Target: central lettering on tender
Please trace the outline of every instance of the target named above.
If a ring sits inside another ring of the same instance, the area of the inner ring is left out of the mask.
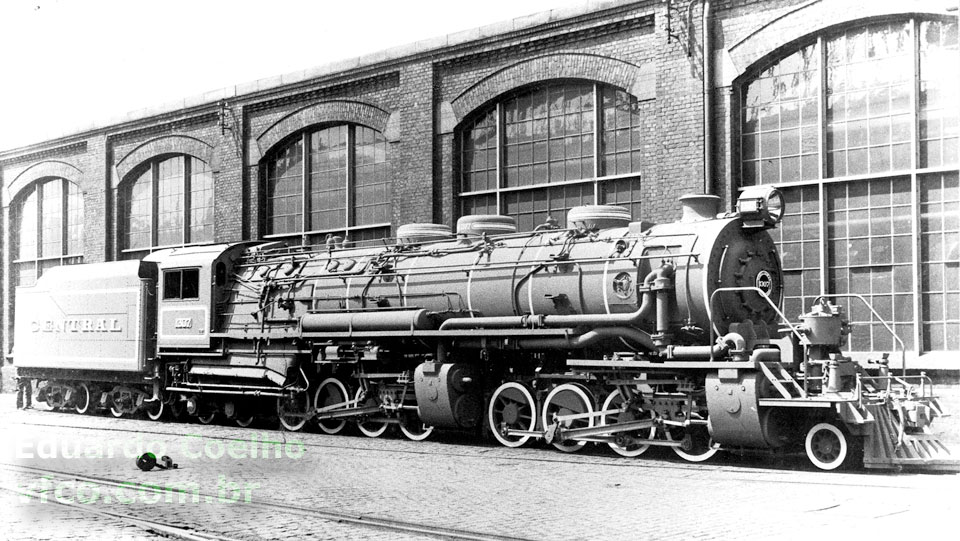
[[[35,320],[30,323],[32,332],[63,333],[99,333],[122,332],[122,328],[118,319],[85,319],[41,320]]]

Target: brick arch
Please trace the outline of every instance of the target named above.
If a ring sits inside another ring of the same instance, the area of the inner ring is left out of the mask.
[[[259,156],[251,156],[251,162],[257,162],[272,149],[275,145],[288,136],[309,126],[322,123],[352,123],[367,126],[383,133],[388,140],[393,141],[396,137],[388,127],[397,123],[391,121],[391,114],[375,106],[363,102],[342,100],[335,100],[311,104],[289,114],[265,129],[256,138],[257,143],[255,150],[259,151]]]
[[[529,84],[554,79],[572,78],[596,81],[625,89],[640,99],[652,98],[655,87],[655,74],[651,67],[640,66],[617,59],[600,55],[579,53],[562,53],[538,56],[516,63],[499,70],[474,84],[452,100],[451,105],[457,123],[461,122],[468,114],[507,91]]]
[[[44,161],[32,165],[18,175],[4,190],[3,206],[8,206],[19,193],[35,182],[44,178],[53,177],[64,178],[79,186],[83,173],[77,166],[63,161]]]
[[[118,160],[115,167],[117,173],[112,180],[112,187],[116,188],[120,181],[125,177],[136,167],[156,156],[167,154],[186,154],[202,160],[214,170],[214,147],[202,140],[187,136],[179,135],[170,135],[152,139],[140,145]]]
[[[927,0],[906,0],[899,2],[863,2],[859,0],[838,0],[827,3],[820,0],[812,0],[795,7],[768,21],[762,23],[746,32],[727,47],[727,57],[733,68],[733,73],[724,76],[728,82],[736,80],[750,71],[757,63],[768,59],[770,53],[812,34],[828,31],[833,27],[850,24],[859,21],[869,23],[871,19],[901,15],[906,16],[927,15],[935,17],[949,14],[942,11],[944,3]]]

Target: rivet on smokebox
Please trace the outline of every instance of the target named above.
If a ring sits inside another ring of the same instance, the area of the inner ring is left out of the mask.
[[[178,464],[174,463],[169,456],[163,456],[158,460],[153,453],[147,452],[137,458],[136,463],[137,467],[143,471],[149,471],[156,467],[166,470],[167,469],[174,469],[178,468]]]

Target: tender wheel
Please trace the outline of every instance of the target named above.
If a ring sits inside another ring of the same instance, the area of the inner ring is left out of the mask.
[[[310,410],[309,398],[309,394],[305,392],[300,392],[290,396],[286,396],[278,398],[277,407],[277,414],[280,422],[284,429],[294,432],[299,431],[307,424],[307,417],[303,416]]]
[[[373,439],[379,437],[385,433],[389,425],[387,423],[372,421],[361,421],[356,424],[362,434]],[[377,399],[371,396],[367,396],[361,403],[361,399],[365,394],[363,389],[358,389],[355,398],[358,402],[358,407],[365,407],[377,405]]]
[[[401,413],[399,427],[404,436],[413,441],[422,441],[426,439],[432,434],[434,427],[425,425],[416,413]]]
[[[148,402],[144,405],[144,409],[148,418],[153,421],[159,421],[164,415],[166,411],[165,403],[161,400],[158,400],[153,402]]]
[[[249,427],[254,422],[255,418],[254,414],[250,414],[246,416],[241,415],[234,418],[234,421],[237,426],[244,428]]]
[[[91,408],[91,393],[87,383],[81,383],[78,387],[75,409],[77,413],[82,415],[90,412]]]
[[[833,470],[839,468],[847,458],[849,447],[846,435],[836,426],[830,423],[819,423],[810,428],[806,436],[805,443],[806,455],[813,465],[822,470]]]
[[[703,462],[709,459],[715,455],[719,449],[719,444],[715,443],[710,436],[709,431],[706,425],[696,424],[683,429],[679,429],[674,434],[667,430],[667,438],[673,440],[674,435],[680,436],[683,444],[679,447],[672,447],[673,451],[682,458],[690,462]]]
[[[316,408],[322,408],[345,403],[348,401],[349,394],[345,385],[338,378],[327,378],[320,383],[314,395],[314,403]],[[336,434],[340,432],[345,428],[347,423],[345,419],[328,419],[324,420],[317,420],[315,423],[320,430],[327,434]]]
[[[554,415],[561,416],[586,413],[593,413],[592,399],[584,389],[577,385],[567,383],[555,387],[547,396],[544,402],[541,419],[542,425],[546,428],[553,424]],[[587,443],[583,441],[558,441],[553,443],[554,447],[564,452],[572,453],[581,450]],[[562,427],[568,429],[583,428],[595,426],[593,416],[582,419],[568,420],[561,423]]]
[[[122,407],[113,400],[111,400],[109,411],[114,418],[121,418],[125,415]]]
[[[618,454],[625,457],[636,457],[641,455],[649,449],[650,445],[646,444],[621,446],[614,442],[607,443],[611,449]],[[621,421],[634,421],[642,418],[633,412],[625,412],[619,415],[615,414],[604,415],[600,419],[600,425],[602,426],[615,424]],[[615,390],[605,399],[602,409],[603,411],[620,408],[624,401],[619,391]],[[628,433],[637,438],[648,439],[654,439],[656,432],[656,427],[652,426],[647,430],[640,430]],[[652,411],[644,410],[641,415],[647,418],[653,418],[654,415]]]
[[[206,425],[209,425],[214,423],[217,417],[217,413],[218,412],[214,411],[209,413],[195,416],[199,423]]]
[[[507,382],[498,387],[490,399],[488,410],[488,421],[490,429],[496,439],[503,445],[509,447],[520,447],[530,440],[530,436],[508,436],[501,433],[502,428],[510,428],[527,431],[534,431],[536,424],[536,403],[529,390],[524,386],[515,382]]]

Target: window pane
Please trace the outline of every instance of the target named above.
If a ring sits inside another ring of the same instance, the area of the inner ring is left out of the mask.
[[[157,213],[157,242],[159,246],[182,244],[185,240],[183,235],[184,195],[184,188],[185,176],[183,155],[163,161],[158,164]]]
[[[63,179],[54,179],[40,184],[41,203],[39,211],[41,215],[41,240],[42,244],[40,256],[45,257],[58,256],[62,255],[63,217]]]
[[[356,126],[355,169],[354,203],[353,207],[354,217],[352,225],[365,225],[391,222],[392,194],[392,178],[387,157],[387,141],[380,132],[363,126]]]
[[[127,249],[148,248],[152,245],[151,233],[152,198],[152,172],[149,168],[136,179],[128,182],[126,186],[121,190],[121,209],[124,225],[124,241],[121,248]]]
[[[78,185],[72,182],[67,182],[68,189],[67,206],[67,241],[66,254],[77,254],[83,251],[82,237],[83,233],[84,215],[83,195]]]
[[[345,227],[347,223],[346,212],[347,164],[347,125],[340,125],[313,133],[310,137],[311,175],[310,184],[310,230],[322,230]]]
[[[206,163],[195,158],[190,158],[190,171],[191,175],[190,182],[190,232],[189,243],[214,241],[214,193],[213,176]]]
[[[826,118],[828,133],[827,149],[830,154],[828,177],[890,171],[905,165],[901,160],[893,158],[892,133],[910,120],[909,99],[913,67],[910,25],[907,21],[854,28],[826,40],[827,68],[827,91],[831,98],[827,103]]]
[[[786,212],[779,227],[769,230],[779,249],[784,273],[784,314],[792,320],[809,309],[815,299],[820,293],[819,219],[820,207],[817,186],[783,188],[786,207]]]
[[[956,338],[960,335],[960,184],[956,171],[947,173],[925,175],[920,178],[921,221],[920,226],[921,302],[921,334],[923,342],[922,351],[953,350],[960,348]]]
[[[35,186],[28,189],[27,193],[20,196],[20,203],[14,207],[13,220],[14,233],[13,238],[15,244],[13,252],[13,259],[34,259],[38,256],[37,244],[38,231],[37,227],[38,211],[38,194]]]
[[[496,108],[493,107],[468,126],[461,136],[461,191],[466,192],[488,190],[497,188],[496,177],[497,166],[496,161],[497,138],[496,133]]]
[[[273,159],[267,163],[266,182],[266,204],[267,234],[273,234],[299,232],[303,230],[302,217],[303,192],[302,179],[302,142],[298,139],[293,141],[279,151]]]
[[[958,45],[957,23],[955,19],[950,21],[924,21],[920,23],[920,167],[930,167],[956,165],[960,162],[958,158],[958,146],[960,142],[960,99],[960,71],[957,67]]]
[[[604,181],[601,185],[601,204],[618,205],[626,208],[630,211],[632,220],[640,220],[641,216],[641,195],[640,191],[641,185],[640,179],[627,177],[613,180]]]
[[[640,113],[640,105],[636,98],[623,91],[612,87],[601,86],[602,102],[603,133],[601,142],[604,159],[601,163],[606,164],[601,172],[602,177],[640,171],[642,166],[639,150],[643,149],[643,119]]]
[[[181,294],[184,299],[199,298],[199,269],[188,269],[182,271],[182,279]]]
[[[741,174],[744,185],[794,181],[819,177],[817,133],[812,127],[801,130],[799,126],[816,126],[816,105],[820,92],[817,43],[814,43],[799,50],[763,71],[745,87],[741,108]]]
[[[176,299],[181,298],[181,279],[182,275],[181,271],[165,271],[164,274],[163,299]]]
[[[912,254],[910,232],[898,233],[894,223],[896,216],[911,215],[909,200],[905,201],[899,194],[910,191],[910,181],[907,177],[832,184],[827,189],[828,208],[827,219],[829,255],[829,293],[860,293],[893,328],[908,347],[912,348],[912,332],[913,314],[894,309],[899,303],[908,302],[914,287],[911,275]],[[851,349],[862,351],[893,351],[893,342],[889,334],[877,318],[864,308],[860,301],[840,299],[854,327]]]
[[[504,185],[508,187],[529,186],[540,184],[593,177],[593,141],[594,123],[593,88],[592,84],[571,82],[534,87],[505,101],[503,107],[506,112],[505,119],[504,154]],[[497,187],[488,184],[487,189]]]

